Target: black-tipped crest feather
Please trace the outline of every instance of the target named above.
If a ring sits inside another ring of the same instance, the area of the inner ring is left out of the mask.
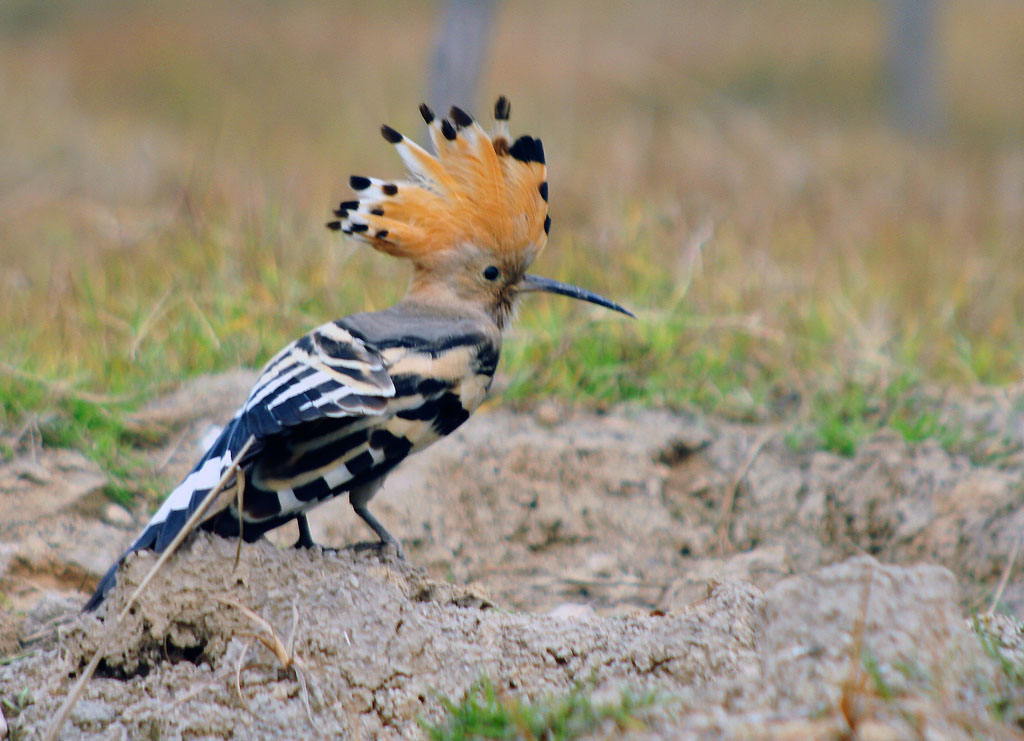
[[[451,106],[450,115],[457,128],[464,128],[472,125],[473,119],[469,114],[457,106]]]
[[[401,142],[404,136],[396,130],[384,123],[381,127],[381,134],[385,140],[392,144],[397,144]]]
[[[513,144],[509,150],[511,155],[516,159],[525,163],[534,162],[545,164],[545,157],[541,140],[527,135],[519,137]]]
[[[508,98],[502,94],[496,101],[494,109],[494,118],[498,121],[505,121],[509,120],[511,107]]]

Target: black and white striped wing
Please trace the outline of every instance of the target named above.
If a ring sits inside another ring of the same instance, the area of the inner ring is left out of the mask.
[[[381,355],[335,322],[324,325],[289,345],[270,361],[257,381],[245,404],[236,416],[241,417],[257,440],[264,439],[296,425],[325,417],[343,417],[380,414],[385,411],[388,399],[395,395],[395,388]]]
[[[174,536],[224,474],[234,457],[253,434],[255,442],[240,465],[244,470],[254,460],[265,454],[267,442],[300,425],[326,418],[378,416],[386,410],[388,400],[395,395],[395,388],[380,354],[335,323],[327,323],[289,345],[270,361],[258,379],[246,402],[194,469],[167,498],[130,550],[150,548],[160,551]]]

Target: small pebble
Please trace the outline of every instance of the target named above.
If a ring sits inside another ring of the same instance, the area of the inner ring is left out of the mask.
[[[216,424],[212,424],[197,438],[197,448],[200,452],[204,452],[210,449],[217,440],[223,431],[223,427]]]
[[[575,603],[562,603],[548,612],[547,615],[554,618],[564,620],[573,620],[588,619],[596,616],[596,613],[590,605]]]
[[[562,419],[562,415],[556,404],[547,402],[541,404],[536,408],[535,415],[536,421],[543,426],[552,427],[559,423]]]
[[[104,508],[103,519],[109,524],[119,527],[128,528],[133,524],[133,519],[130,513],[123,507],[114,503],[110,503]]]
[[[890,725],[878,720],[868,720],[857,724],[857,737],[866,741],[898,741],[903,737],[900,730]]]
[[[106,725],[115,719],[116,711],[112,706],[98,700],[80,700],[71,711],[70,719],[75,725],[86,728]]]
[[[34,484],[41,485],[47,485],[53,481],[53,477],[45,467],[38,463],[27,461],[18,461],[12,467],[18,477]]]

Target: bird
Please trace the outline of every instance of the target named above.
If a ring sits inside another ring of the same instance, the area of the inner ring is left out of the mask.
[[[502,337],[520,295],[533,292],[561,294],[635,317],[623,306],[585,289],[525,272],[546,247],[551,224],[545,156],[542,140],[525,134],[511,141],[508,122],[511,106],[503,95],[494,106],[495,125],[490,135],[469,113],[453,105],[447,118],[439,119],[425,103],[419,107],[436,155],[385,124],[381,136],[395,148],[408,173],[404,179],[387,180],[353,175],[348,182],[356,198],[341,202],[327,226],[383,253],[412,263],[412,274],[405,297],[387,309],[350,315],[324,324],[286,346],[266,364],[246,400],[192,470],[168,496],[139,535],[103,576],[84,610],[96,610],[116,583],[117,568],[132,552],[164,551],[211,491],[227,477],[222,496],[197,527],[215,534],[252,542],[270,530],[296,519],[299,532],[295,547],[314,547],[306,512],[324,502],[347,493],[353,510],[379,538],[379,548],[390,546],[404,560],[401,544],[367,508],[389,473],[406,458],[453,432],[477,409],[489,391],[500,356]]]

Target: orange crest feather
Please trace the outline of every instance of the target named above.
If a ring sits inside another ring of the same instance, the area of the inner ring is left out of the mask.
[[[420,107],[438,156],[432,154],[385,124],[381,130],[384,138],[395,146],[409,173],[408,180],[388,181],[358,176],[350,177],[350,185],[358,194],[358,199],[341,203],[328,227],[349,234],[388,254],[420,261],[468,243],[506,257],[531,263],[545,246],[549,227],[545,157],[541,140],[523,135],[510,145],[507,122],[510,107],[506,98],[500,97],[495,106],[496,129],[492,137],[464,111],[453,106],[450,120],[438,120],[425,104]]]

